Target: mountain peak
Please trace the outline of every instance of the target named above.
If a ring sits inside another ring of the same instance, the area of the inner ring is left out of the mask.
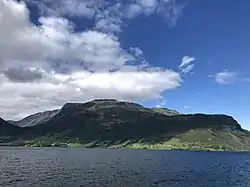
[[[96,99],[83,103],[67,103],[63,106],[62,110],[77,109],[90,109],[95,110],[107,108],[118,108],[141,109],[145,110],[145,108],[141,105],[136,103],[124,101],[120,101],[113,99]]]

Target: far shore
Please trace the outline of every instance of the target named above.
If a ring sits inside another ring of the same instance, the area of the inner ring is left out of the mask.
[[[249,150],[233,150],[219,149],[215,149],[207,147],[198,148],[196,147],[175,147],[173,146],[165,147],[147,144],[147,145],[140,144],[132,145],[128,145],[124,146],[118,145],[111,146],[97,145],[81,144],[77,143],[73,144],[50,145],[25,145],[18,145],[14,143],[0,143],[0,147],[14,147],[37,148],[83,148],[87,149],[96,148],[118,149],[127,149],[144,150],[148,150],[175,151],[179,151],[177,150],[184,151],[195,151],[214,152],[250,152]]]

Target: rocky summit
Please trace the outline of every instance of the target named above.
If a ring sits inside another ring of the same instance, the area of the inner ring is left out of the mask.
[[[217,115],[195,114],[184,115],[176,111],[163,108],[146,108],[141,105],[135,103],[115,100],[111,99],[100,99],[91,101],[84,103],[67,103],[59,110],[41,113],[30,116],[19,122],[14,123],[15,125],[8,123],[3,120],[0,121],[0,128],[1,143],[5,145],[7,143],[15,145],[38,146],[62,146],[71,147],[75,146],[88,147],[131,148],[158,149],[187,149],[210,150],[222,150],[241,151],[250,150],[250,133],[242,128],[233,117],[225,115]]]

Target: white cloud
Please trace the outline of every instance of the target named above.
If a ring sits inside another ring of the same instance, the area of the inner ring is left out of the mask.
[[[141,6],[140,6],[137,4],[131,4],[127,6],[125,10],[125,14],[123,15],[127,16],[125,17],[130,19],[135,17],[139,15],[140,13],[141,15],[142,10]]]
[[[96,26],[94,27],[102,31],[109,32],[114,32],[116,33],[121,32],[123,24],[123,19],[122,21],[123,13],[123,6],[121,3],[117,3],[113,5],[108,7],[104,10],[98,10],[98,11],[95,18],[96,22]]]
[[[188,65],[185,67],[181,69],[182,73],[186,74],[192,71],[195,65],[193,64],[189,64],[191,65]]]
[[[182,61],[180,65],[179,64],[179,69],[180,69],[182,73],[186,74],[192,71],[195,65],[192,63],[197,59],[194,57],[188,56],[184,56],[182,59]]]
[[[67,20],[62,18],[48,17],[50,18],[41,17],[40,19],[41,26],[36,26],[29,24],[28,11],[24,4],[16,4],[16,6],[9,6],[14,2],[10,1],[0,1],[0,12],[4,12],[0,18],[0,41],[1,39],[0,48],[0,62],[6,66],[19,66],[23,63],[32,66],[36,60],[37,62],[34,67],[41,66],[44,68],[53,65],[55,61],[61,66],[65,66],[65,62],[70,62],[70,66],[75,65],[83,64],[93,71],[118,69],[125,65],[127,61],[134,60],[134,57],[121,48],[118,38],[113,35],[90,30],[83,32],[73,33],[73,25]],[[15,60],[23,61],[14,65]],[[17,16],[17,9],[21,9],[20,10]]]
[[[221,72],[220,72],[216,74],[215,78],[217,83],[222,84],[230,84],[235,82],[235,81],[238,77],[238,73],[236,72],[230,72],[226,70]]]
[[[137,3],[141,6],[147,8],[154,8],[155,9],[156,8],[158,4],[158,0],[137,0]]]
[[[188,65],[197,59],[195,57],[185,56],[182,58],[182,61],[179,67],[180,68],[181,68]]]
[[[39,8],[41,15],[58,16],[63,15],[63,16],[67,15],[78,16],[84,16],[88,18],[92,18],[95,14],[98,9],[98,7],[100,7],[104,6],[104,1],[96,0],[23,0],[26,2],[30,4],[35,5]]]
[[[163,16],[166,21],[170,26],[174,26],[181,15],[182,9],[186,6],[183,4],[177,4],[176,1],[178,0],[134,0],[130,1],[116,0],[111,1],[99,0],[23,0],[26,2],[37,6],[39,9],[42,15],[67,16],[83,16],[89,19],[95,19],[95,28],[107,32],[112,32],[117,33],[121,32],[124,25],[124,20],[135,18],[136,16],[143,15],[147,16],[151,15],[156,14]]]
[[[140,48],[136,47],[130,47],[130,51],[137,57],[139,57],[143,56],[143,52]]]
[[[161,93],[166,90],[178,87],[181,81],[179,74],[170,70],[166,70],[161,72],[155,72],[151,73],[147,72],[130,72],[98,73],[91,73],[87,71],[81,71],[66,75],[54,73],[47,75],[47,77],[35,83],[31,82],[27,83],[19,82],[12,82],[2,76],[2,80],[0,90],[0,106],[2,109],[0,113],[3,118],[19,118],[35,112],[58,108],[67,102],[82,102],[96,98],[113,98],[134,101],[156,98],[155,99],[161,98]]]
[[[139,48],[135,48],[134,54],[122,49],[119,39],[114,35],[91,30],[79,32],[74,32],[74,26],[71,22],[64,18],[54,17],[40,17],[40,26],[32,24],[29,20],[29,12],[24,3],[19,3],[9,0],[2,0],[0,3],[0,101],[0,116],[9,119],[18,119],[32,113],[61,107],[65,102],[83,102],[90,99],[97,98],[114,98],[133,101],[152,99],[159,99],[164,91],[178,87],[181,83],[181,78],[179,74],[171,70],[156,67],[152,67],[145,61],[135,64],[129,62],[139,61],[138,56],[143,59],[143,53]]]
[[[165,19],[169,25],[171,27],[176,25],[177,21],[180,17],[182,13],[183,8],[187,7],[186,6],[186,4],[176,4],[177,0],[160,0],[160,2],[157,8],[156,13],[164,16]]]
[[[67,14],[79,16],[93,17],[96,11],[96,7],[97,8],[100,1],[92,0],[73,0],[75,1],[69,0],[56,0],[55,5],[54,3],[54,8],[56,12],[59,12],[59,14],[67,15]]]
[[[143,9],[144,14],[147,14],[145,15],[151,14],[155,12],[157,7],[159,3],[159,1],[157,0],[137,0],[137,4]]]

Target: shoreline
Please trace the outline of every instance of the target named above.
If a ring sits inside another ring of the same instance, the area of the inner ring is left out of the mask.
[[[62,148],[69,149],[73,148],[82,149],[93,149],[97,148],[110,149],[119,149],[138,150],[145,150],[164,151],[190,151],[209,152],[222,152],[241,153],[250,153],[250,150],[226,150],[218,149],[204,148],[200,149],[196,148],[173,148],[175,147],[168,148],[164,148],[146,147],[135,147],[131,146],[119,147],[112,146],[108,147],[102,146],[94,146],[88,147],[83,144],[82,146],[78,145],[80,146],[37,146],[33,145],[29,146],[25,145],[17,145],[9,143],[0,143],[0,148],[3,147],[7,147],[26,148]]]

